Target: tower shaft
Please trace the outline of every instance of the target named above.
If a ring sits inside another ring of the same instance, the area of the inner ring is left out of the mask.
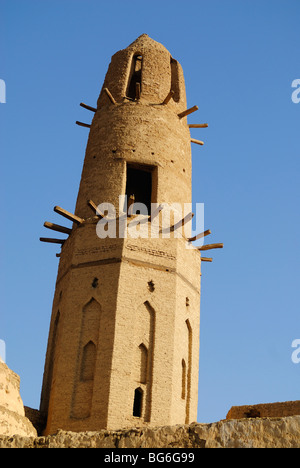
[[[200,310],[200,251],[188,247],[189,227],[181,237],[174,232],[165,237],[161,231],[186,214],[185,205],[191,203],[191,160],[190,135],[186,119],[178,116],[187,109],[183,75],[179,64],[162,45],[143,35],[127,48],[114,55],[108,70],[91,126],[75,211],[76,220],[68,238],[62,246],[52,312],[40,408],[47,416],[46,434],[54,433],[59,429],[78,431],[109,429],[137,426],[151,426],[192,422],[197,416],[198,372]],[[172,205],[172,215],[167,222],[162,213],[156,217],[157,227],[153,235],[153,219],[146,216],[151,214],[152,205]],[[133,227],[135,216],[127,216],[128,201],[133,199],[134,214],[145,207],[143,222],[137,228]],[[93,205],[98,205],[105,219],[90,210]]]

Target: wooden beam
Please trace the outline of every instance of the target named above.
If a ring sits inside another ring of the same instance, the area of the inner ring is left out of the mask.
[[[194,143],[195,143],[202,146],[203,144],[204,146],[204,142],[196,139],[191,139],[191,142]]]
[[[45,227],[52,230],[63,233],[68,234],[70,234],[72,231],[72,229],[59,225],[49,222],[45,222],[44,224],[44,228]]]
[[[84,108],[93,112],[96,112],[97,110],[96,108],[89,106],[83,103],[80,103],[80,106]]]
[[[138,81],[136,84],[136,100],[139,100],[141,96],[141,85]]]
[[[210,262],[214,261],[213,260],[212,258],[202,257],[201,256],[201,261]]]
[[[64,244],[65,240],[63,239],[46,238],[40,238],[40,241],[49,243]]]
[[[163,210],[164,206],[162,205],[160,205],[154,209],[153,214],[152,211],[150,217],[149,215],[149,220],[150,222],[159,215],[159,213]]]
[[[104,218],[104,215],[98,211],[98,207],[97,206],[92,200],[88,200],[88,204],[99,218]]]
[[[189,242],[195,241],[206,236],[211,234],[211,231],[209,230],[207,230],[203,232],[198,234],[197,235],[193,237],[188,239]]]
[[[175,92],[172,89],[168,94],[164,100],[162,104],[166,105],[170,101],[173,96]]]
[[[192,106],[194,107],[190,108],[179,114],[178,115],[178,116],[180,119],[198,110],[198,106]]]
[[[187,215],[181,220],[174,225],[169,228],[170,232],[172,232],[176,230],[182,226],[184,226],[184,224],[188,222],[194,217],[194,212],[193,214],[192,212]]]
[[[206,123],[202,124],[189,124],[188,127],[191,128],[207,128],[208,126],[208,124]]]
[[[84,219],[81,218],[69,212],[58,206],[55,206],[54,209],[55,212],[68,219],[78,224],[82,224],[84,220]]]
[[[91,126],[92,125],[88,124],[78,121],[76,121],[76,124],[80,126],[90,128]]]
[[[97,212],[97,206],[92,200],[88,200],[87,205],[88,203],[88,207],[89,205],[96,214]]]
[[[116,104],[116,101],[108,89],[109,88],[104,88],[104,90],[112,103],[115,104]]]
[[[210,244],[204,245],[198,248],[199,251],[205,251],[214,249],[223,248],[223,243],[217,243],[215,244]]]

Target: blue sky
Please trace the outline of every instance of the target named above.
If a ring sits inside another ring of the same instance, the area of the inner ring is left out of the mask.
[[[7,365],[21,376],[21,395],[25,405],[38,408],[58,259],[55,255],[57,247],[39,242],[39,237],[45,235],[44,220],[58,222],[52,207],[57,204],[71,211],[75,204],[89,130],[75,125],[76,120],[90,122],[91,114],[78,106],[80,101],[95,106],[111,56],[145,33],[165,46],[183,67],[189,108],[197,104],[200,110],[187,118],[189,123],[209,122],[209,128],[192,130],[192,137],[206,141],[204,147],[192,146],[193,180],[193,202],[205,203],[205,228],[212,230],[209,242],[224,242],[224,249],[213,252],[213,263],[202,264],[201,329],[198,422],[212,422],[225,418],[230,406],[299,399],[300,365],[291,361],[293,339],[300,339],[299,312],[299,233],[300,105],[292,102],[292,80],[300,79],[299,42],[300,1],[296,0],[260,0],[160,1],[42,0],[0,0],[0,78],[6,82],[6,104],[0,104],[1,198],[1,290],[0,339],[5,340]]]

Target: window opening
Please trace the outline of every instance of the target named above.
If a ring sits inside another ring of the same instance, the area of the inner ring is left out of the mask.
[[[131,71],[128,85],[127,96],[128,97],[134,100],[134,99],[138,98],[137,93],[137,89],[139,89],[139,93],[141,91],[141,87],[142,67],[142,60],[143,60],[141,55],[137,54],[138,55],[134,55],[132,60]]]
[[[178,63],[175,59],[171,58],[171,63],[170,61],[171,69],[171,90],[174,90],[173,99],[175,102],[179,102],[180,98],[180,94],[179,75],[179,67]]]
[[[138,389],[135,389],[134,399],[133,410],[133,416],[137,417],[141,417],[142,411],[142,410],[143,390],[140,388],[136,388]]]
[[[127,202],[129,205],[133,199],[135,203],[140,203],[144,204],[147,208],[149,215],[151,212],[152,184],[152,173],[151,169],[146,170],[127,165],[127,175],[126,188]]]

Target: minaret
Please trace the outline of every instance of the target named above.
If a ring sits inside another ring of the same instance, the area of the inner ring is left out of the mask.
[[[81,104],[93,114],[75,212],[71,213],[59,207],[53,209],[73,222],[73,229],[47,222],[45,227],[69,234],[66,240],[42,238],[41,240],[62,244],[48,341],[40,409],[48,416],[45,434],[55,433],[59,429],[79,431],[176,424],[194,422],[197,417],[198,372],[200,313],[200,279],[201,251],[192,245],[188,230],[181,236],[162,236],[162,213],[144,217],[140,229],[149,233],[148,237],[120,235],[135,218],[134,213],[127,209],[131,202],[143,203],[150,212],[151,205],[175,204],[180,207],[191,202],[191,138],[186,116],[198,108],[187,109],[184,79],[181,67],[165,48],[144,34],[128,47],[116,53],[112,58],[96,108]],[[158,223],[157,235],[150,235],[154,218]],[[104,204],[115,207],[112,215]],[[115,228],[116,235],[112,235],[111,227]],[[107,217],[113,220],[108,226]]]

